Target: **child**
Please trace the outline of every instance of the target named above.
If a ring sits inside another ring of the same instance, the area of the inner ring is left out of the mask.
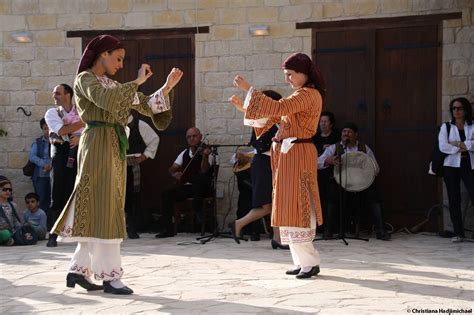
[[[10,246],[14,244],[13,234],[17,229],[21,228],[21,223],[18,218],[15,208],[16,204],[8,202],[11,198],[12,192],[12,186],[10,180],[4,176],[0,176],[0,244]]]
[[[39,208],[39,203],[40,199],[37,193],[28,193],[25,197],[25,201],[27,209],[25,209],[24,214],[24,225],[29,224],[35,231],[37,235],[39,240],[44,240],[46,235],[47,229],[47,218],[46,214],[43,210]]]
[[[81,121],[80,117],[75,106],[74,105],[69,113],[65,113],[62,117],[62,122],[63,120],[64,125],[68,125]],[[72,168],[74,167],[74,163],[76,159],[77,156],[78,146],[75,147],[69,150],[68,158],[67,163],[67,167]],[[84,128],[85,127],[82,128],[77,130],[71,134],[67,135],[70,137],[72,136],[79,137],[80,137]]]

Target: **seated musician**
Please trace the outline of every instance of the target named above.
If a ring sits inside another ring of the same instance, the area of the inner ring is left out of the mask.
[[[379,174],[379,166],[371,149],[365,144],[358,141],[358,126],[354,123],[348,122],[343,127],[341,135],[341,141],[328,147],[318,159],[318,169],[332,168],[337,165],[338,166],[343,163],[342,154],[348,152],[362,152],[368,155],[374,163],[376,168],[375,175]],[[356,209],[362,205],[367,205],[371,211],[376,233],[376,238],[382,240],[389,240],[390,236],[387,232],[384,223],[382,214],[381,203],[373,183],[372,185],[360,192],[350,192],[343,190],[346,207],[344,215],[345,217],[344,227],[345,229],[352,219],[359,221],[359,218],[352,218],[352,214],[349,209]],[[328,216],[324,219],[326,224],[333,228],[334,218],[339,212],[336,210],[339,203],[339,188],[333,176],[328,190]],[[361,209],[358,209],[360,214]]]
[[[197,218],[197,222],[201,222],[203,203],[203,199],[211,194],[210,189],[211,191],[212,174],[210,162],[210,149],[202,145],[202,134],[198,128],[192,127],[186,131],[186,139],[189,147],[181,152],[169,169],[169,172],[176,181],[176,185],[173,187],[164,191],[162,195],[162,207],[161,212],[164,223],[164,229],[155,236],[157,238],[162,238],[174,236],[174,229],[172,219],[174,203],[182,201],[188,198],[193,198],[192,202],[192,206]]]

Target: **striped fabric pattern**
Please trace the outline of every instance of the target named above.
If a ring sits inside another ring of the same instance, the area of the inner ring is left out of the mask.
[[[273,181],[273,193],[272,226],[281,226],[310,228],[312,211],[316,216],[317,224],[321,225],[323,221],[317,182],[317,154],[316,147],[311,143],[295,143],[288,153],[280,153],[281,144],[274,143],[271,150]],[[258,139],[277,119],[280,126],[276,138],[280,140],[291,137],[296,137],[302,139],[310,138],[315,134],[322,107],[322,97],[316,89],[306,87],[297,90],[290,96],[277,101],[273,100],[257,90],[252,93],[249,105],[246,112],[245,119],[256,119],[265,117],[270,118],[268,124],[262,128],[254,128]]]
[[[78,169],[74,191],[54,227],[53,232],[57,234],[66,234],[71,238],[123,239],[126,235],[124,207],[125,197],[126,161],[119,158],[119,151],[118,138],[113,128],[91,128],[81,136],[78,154]],[[100,121],[110,123],[118,123],[126,127],[128,117],[132,108],[147,116],[151,117],[156,127],[161,130],[165,129],[171,120],[173,114],[169,111],[154,115],[148,105],[149,97],[138,92],[140,103],[133,106],[134,97],[138,87],[135,83],[120,84],[116,82],[108,86],[102,82],[91,72],[85,71],[78,75],[74,83],[74,90],[77,107],[81,119],[86,123],[90,121]],[[73,211],[74,218],[72,227],[65,224],[69,211]]]

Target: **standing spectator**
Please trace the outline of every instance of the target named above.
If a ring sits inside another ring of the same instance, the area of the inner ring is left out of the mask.
[[[59,216],[70,196],[73,190],[77,171],[77,167],[76,156],[72,157],[70,151],[77,147],[79,142],[79,136],[74,134],[78,130],[84,127],[83,121],[66,117],[78,115],[76,108],[72,103],[73,91],[69,85],[65,84],[60,84],[55,87],[53,91],[53,98],[57,107],[49,109],[45,115],[45,119],[50,131],[50,136],[52,145],[51,150],[52,161],[51,178],[51,205],[48,220],[48,229],[50,229]],[[57,247],[57,235],[52,233],[46,246],[51,247]],[[67,120],[77,121],[66,125]]]
[[[331,112],[327,111],[323,111],[320,118],[318,131],[314,137],[313,135],[313,142],[317,148],[318,158],[322,155],[325,149],[331,145],[340,141],[341,137],[339,131],[335,129],[335,121],[336,123],[335,115]],[[328,192],[329,182],[333,175],[334,168],[331,166],[324,169],[319,169],[317,174],[320,197],[323,214],[323,224],[321,227],[323,230],[323,238],[327,238],[331,236],[331,227],[329,223],[329,217],[327,207]]]
[[[461,242],[465,239],[461,208],[461,178],[464,183],[469,194],[472,204],[474,204],[474,127],[472,124],[472,108],[470,102],[464,97],[454,99],[450,102],[449,107],[451,116],[450,131],[448,132],[446,124],[442,124],[439,134],[439,148],[441,152],[448,154],[444,161],[444,180],[448,194],[450,215],[454,230],[455,235],[452,239],[452,242]]]
[[[40,126],[43,132],[43,136],[37,138],[32,145],[29,157],[30,161],[35,164],[35,170],[32,179],[35,192],[39,197],[40,202],[39,207],[47,212],[49,211],[51,196],[50,169],[51,170],[50,146],[49,139],[49,129],[45,119],[43,117],[40,122]]]
[[[46,235],[47,229],[47,217],[45,212],[40,208],[40,204],[41,200],[37,193],[28,193],[25,197],[26,208],[24,212],[24,224],[29,224],[35,231],[37,235],[39,240],[44,240]]]

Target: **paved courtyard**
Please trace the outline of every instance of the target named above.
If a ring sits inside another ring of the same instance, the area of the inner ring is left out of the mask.
[[[75,248],[74,244],[61,244],[56,248],[47,248],[44,241],[32,247],[0,247],[0,313],[92,314],[96,313],[123,314],[137,313],[154,314],[267,314],[271,313],[290,314],[338,314],[425,313],[429,310],[441,311],[449,309],[471,311],[474,307],[474,243],[469,242],[454,244],[447,239],[429,235],[394,234],[392,242],[384,242],[371,239],[368,243],[354,240],[347,247],[339,240],[314,242],[322,256],[321,275],[311,280],[298,280],[283,273],[292,266],[289,251],[271,249],[268,239],[257,242],[247,242],[237,245],[230,239],[219,238],[206,244],[177,245],[178,242],[194,241],[195,235],[181,234],[177,237],[157,240],[150,234],[142,234],[140,240],[127,240],[122,244],[124,280],[136,293],[130,296],[113,296],[99,291],[88,293],[77,285],[75,289],[65,288],[65,278],[69,260]]]

